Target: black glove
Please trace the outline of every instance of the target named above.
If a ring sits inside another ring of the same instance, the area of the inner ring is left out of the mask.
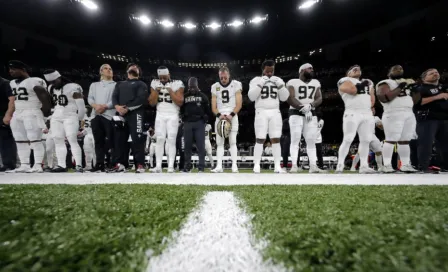
[[[359,94],[363,94],[367,91],[365,91],[365,87],[369,86],[369,82],[367,81],[368,80],[364,81],[355,85],[357,89],[357,93]]]

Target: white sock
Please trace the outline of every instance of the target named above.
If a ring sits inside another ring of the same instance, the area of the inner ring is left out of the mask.
[[[280,143],[273,143],[272,146],[272,152],[274,159],[274,169],[277,170],[281,168],[281,163],[280,165],[281,159],[281,148]]]
[[[401,165],[409,165],[410,163],[410,148],[409,144],[399,144],[397,148],[397,151],[399,155],[401,161]]]
[[[361,141],[359,145],[360,166],[361,167],[369,167],[368,161],[369,149],[369,142],[365,142]]]
[[[56,154],[58,163],[58,166],[65,168],[68,166],[66,166],[67,148],[65,144],[65,140],[61,138],[54,138]]]
[[[263,151],[263,144],[256,143],[254,149],[254,165],[260,165],[260,163]]]
[[[380,168],[383,166],[383,159],[382,155],[375,155],[375,158],[377,163],[377,167]]]
[[[360,159],[359,153],[356,153],[355,157],[353,159],[351,169],[355,169],[357,164],[359,163]]]
[[[77,140],[77,137],[75,136],[73,137],[67,137],[67,139],[69,143],[71,148],[71,152],[74,158],[76,167],[77,166],[82,166],[82,151]]]
[[[297,167],[297,161],[299,153],[299,147],[300,149],[299,143],[295,142],[291,142],[290,148],[290,152],[292,163],[292,167]]]
[[[169,155],[168,168],[174,168],[174,164],[176,157],[176,139],[168,139],[168,153]]]
[[[387,166],[391,166],[392,164],[391,160],[392,160],[393,153],[394,149],[394,145],[390,143],[386,142],[384,142],[383,147],[382,153],[383,157],[384,165]]]
[[[156,167],[157,169],[161,169],[162,167],[162,162],[164,153],[165,145],[165,138],[157,138],[156,146],[155,150],[156,156]]]
[[[307,142],[307,147],[306,147],[309,160],[309,164],[310,166],[312,165],[316,166],[317,164],[317,153],[315,143],[308,144]]]
[[[351,141],[346,141],[344,139],[340,146],[338,153],[338,165],[345,165],[345,159],[349,151],[350,145],[351,145]]]
[[[21,165],[29,165],[29,162],[31,150],[29,143],[16,143],[18,155],[20,160]]]
[[[206,155],[208,156],[210,163],[212,169],[214,166],[214,162],[213,157],[211,152]]]
[[[34,159],[35,164],[40,164],[41,167],[43,162],[45,151],[44,146],[42,142],[41,141],[37,142],[32,142],[29,147],[33,149]]]
[[[217,148],[217,164],[216,168],[221,169],[222,169],[222,162],[224,154],[224,144],[222,145],[218,145]]]
[[[234,144],[230,144],[230,150],[232,162],[232,167],[237,165],[237,160],[238,150],[236,144],[237,143],[232,143]]]

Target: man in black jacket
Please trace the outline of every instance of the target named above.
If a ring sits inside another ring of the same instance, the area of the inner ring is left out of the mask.
[[[194,138],[198,152],[199,158],[199,164],[198,168],[199,172],[203,172],[205,167],[205,126],[208,119],[208,114],[210,110],[210,106],[208,98],[199,90],[197,78],[191,77],[188,82],[188,90],[184,97],[184,103],[181,108],[181,112],[184,123],[185,159],[184,172],[191,172],[191,159],[193,139]]]
[[[113,117],[115,132],[114,136],[115,144],[113,160],[116,164],[111,172],[124,172],[126,163],[129,155],[124,147],[126,145],[130,134],[132,141],[131,147],[134,158],[134,163],[136,167],[136,173],[141,173],[145,172],[144,164],[145,162],[145,150],[146,136],[147,132],[144,128],[144,105],[148,103],[148,90],[147,86],[143,81],[139,80],[142,71],[138,65],[132,63],[127,66],[128,80],[117,83],[112,96],[112,102],[118,114]]]
[[[2,172],[15,169],[16,167],[17,150],[15,141],[10,127],[10,123],[14,110],[14,102],[15,98],[12,91],[9,81],[0,77],[0,155],[4,166],[0,168],[0,172]]]
[[[440,144],[443,157],[442,171],[448,171],[448,86],[439,83],[440,75],[436,69],[427,69],[421,76],[423,83],[413,90],[414,110],[416,114],[417,123],[418,145],[418,159],[420,166],[420,170],[424,173],[433,173],[434,171],[429,168],[430,162],[434,140]]]

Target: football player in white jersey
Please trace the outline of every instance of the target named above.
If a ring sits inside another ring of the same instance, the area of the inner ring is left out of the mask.
[[[378,127],[379,129],[383,129],[383,125],[381,120],[378,116],[374,116],[374,124],[372,128],[372,140],[369,145],[370,150],[375,153],[375,158],[377,165],[378,171],[380,172],[384,172],[383,160],[382,151],[382,145],[375,133],[375,128]],[[356,166],[359,162],[360,158],[360,156],[358,152],[352,162],[352,165],[350,171],[352,172],[356,172]]]
[[[205,147],[206,153],[209,159],[211,166],[212,170],[214,166],[214,162],[212,154],[212,148],[210,140],[210,135],[212,127],[210,124],[206,124],[205,129]]]
[[[272,145],[272,152],[274,159],[274,173],[286,173],[280,166],[281,156],[280,137],[281,137],[283,121],[280,110],[280,101],[286,101],[289,96],[289,92],[285,87],[285,83],[281,78],[274,76],[275,64],[274,60],[265,60],[262,65],[262,76],[258,76],[251,80],[248,96],[251,101],[255,101],[255,109],[256,113],[255,118],[255,124],[256,143],[254,149],[254,173],[260,173],[260,163],[263,152],[263,146],[267,135],[269,135]]]
[[[82,130],[80,134],[84,137],[83,146],[83,148],[85,156],[86,166],[84,170],[87,171],[91,171],[92,169],[92,162],[94,166],[95,164],[96,166],[96,162],[95,145],[94,138],[92,133],[91,120],[93,119],[86,114],[84,118],[84,125]]]
[[[179,80],[171,80],[170,74],[168,68],[160,66],[157,71],[159,79],[156,79],[151,82],[151,91],[149,99],[149,103],[153,106],[157,105],[157,110],[155,122],[155,130],[157,142],[156,145],[156,167],[151,171],[156,172],[162,172],[162,164],[165,142],[166,140],[168,147],[168,173],[174,173],[174,163],[176,156],[176,139],[178,131],[179,117],[180,107],[183,103],[184,91],[184,84]]]
[[[404,73],[403,69],[400,65],[396,65],[390,68],[388,75],[389,79],[380,81],[377,85],[377,96],[384,108],[383,119],[383,125],[386,139],[383,145],[384,167],[384,172],[389,173],[396,172],[392,167],[392,157],[395,144],[397,144],[397,151],[400,157],[402,164],[400,171],[405,172],[418,172],[411,166],[410,159],[410,148],[409,144],[416,129],[416,119],[413,110],[413,101],[411,95],[410,87],[415,83],[413,79],[404,79],[403,75]]]
[[[290,94],[288,101],[290,105],[289,116],[289,120],[291,139],[290,152],[293,164],[290,173],[298,172],[297,160],[299,151],[299,146],[303,132],[306,143],[306,147],[309,160],[309,173],[317,173],[326,172],[317,167],[316,139],[318,131],[318,121],[315,112],[316,107],[320,106],[322,102],[321,85],[319,81],[313,78],[314,76],[314,71],[312,65],[308,63],[305,63],[299,69],[299,79],[292,79],[286,84]]]
[[[14,104],[15,111],[11,120],[10,124],[13,135],[17,145],[17,150],[21,165],[19,168],[7,172],[7,173],[24,172],[30,173],[35,172],[43,173],[42,164],[45,151],[42,142],[42,130],[46,128],[43,111],[45,112],[45,115],[49,115],[51,108],[51,98],[46,91],[46,84],[43,79],[35,77],[30,77],[28,73],[29,69],[27,65],[19,61],[9,61],[9,73],[15,79],[9,82],[15,98]],[[29,163],[30,161],[30,154],[32,148],[33,150],[35,164],[31,170]]]
[[[239,123],[238,118],[238,114],[242,107],[242,84],[238,81],[230,78],[230,70],[226,67],[219,68],[219,77],[220,81],[212,85],[211,90],[212,97],[211,101],[212,113],[216,116],[215,127],[215,131],[217,131],[217,126],[220,120],[228,120],[231,124],[231,131],[229,137],[229,141],[232,164],[232,173],[238,173],[237,158],[237,138]],[[214,173],[219,173],[223,172],[222,162],[224,154],[224,149],[225,139],[217,134],[216,133],[217,155],[217,159],[216,168],[211,171]]]
[[[48,91],[53,98],[54,110],[51,120],[51,131],[55,144],[56,153],[58,161],[58,166],[51,171],[54,172],[66,172],[67,168],[66,164],[67,148],[65,144],[65,137],[70,145],[70,146],[76,165],[76,172],[82,172],[82,152],[77,140],[79,129],[79,122],[83,120],[85,115],[85,103],[83,97],[83,92],[81,86],[72,82],[66,78],[61,76],[59,72],[55,70],[44,71],[44,76],[49,85],[48,87]]]
[[[337,173],[342,173],[344,169],[344,163],[350,147],[357,133],[359,137],[360,173],[374,173],[375,171],[369,167],[368,162],[369,145],[372,139],[372,128],[374,125],[374,119],[372,111],[375,101],[373,86],[373,82],[367,79],[360,80],[362,73],[360,66],[355,65],[350,67],[346,74],[347,76],[339,80],[337,84],[339,92],[345,105],[345,111],[343,117],[343,133],[344,131],[343,141],[339,149],[338,158],[338,164],[336,170]]]

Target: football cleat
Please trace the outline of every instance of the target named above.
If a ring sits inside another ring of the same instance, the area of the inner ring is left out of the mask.
[[[360,167],[359,173],[362,174],[371,174],[378,173],[375,170],[369,167]]]
[[[382,172],[385,173],[394,173],[397,172],[393,169],[392,165],[384,165],[382,168]]]
[[[223,173],[223,169],[221,168],[217,168],[219,167],[216,168],[211,170],[212,173]]]
[[[401,172],[410,173],[415,173],[419,171],[415,169],[410,165],[404,165],[402,166],[401,166],[400,170]]]

